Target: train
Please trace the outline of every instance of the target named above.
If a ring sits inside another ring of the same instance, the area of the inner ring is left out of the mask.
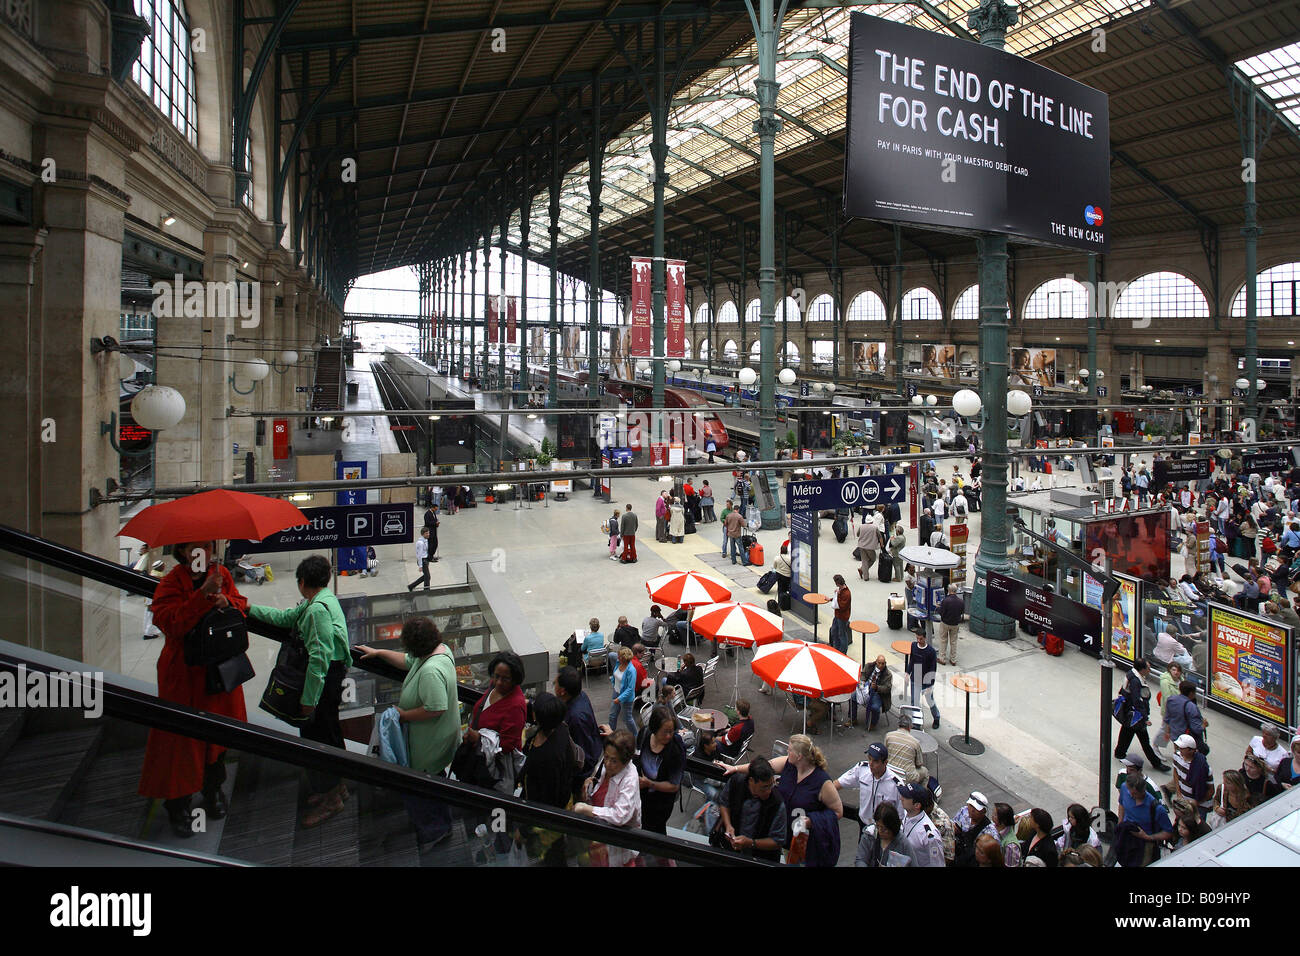
[[[669,415],[665,421],[666,430],[665,439],[669,442],[682,442],[702,450],[711,438],[720,454],[728,447],[730,440],[727,429],[705,397],[695,390],[666,384],[664,391],[663,408],[690,411],[690,415]],[[653,408],[653,385],[614,378],[601,374],[601,394],[632,408]],[[588,397],[588,371],[557,369],[557,395],[562,399],[583,400]],[[529,364],[530,384],[537,393],[549,390],[549,366]],[[635,453],[641,447],[637,428],[628,428],[627,444]],[[506,368],[517,374],[517,364]]]

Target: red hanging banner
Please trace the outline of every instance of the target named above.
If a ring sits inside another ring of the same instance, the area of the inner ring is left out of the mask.
[[[507,316],[506,327],[508,344],[517,344],[517,299],[512,297],[507,300]]]
[[[498,339],[498,315],[499,309],[498,302],[498,298],[494,296],[489,296],[487,307],[487,344],[496,343]]]
[[[686,335],[685,330],[685,286],[686,262],[682,260],[666,260],[666,357],[675,358],[685,358]]]
[[[631,287],[629,304],[631,332],[628,351],[630,357],[650,357],[652,342],[651,297],[651,259],[644,257],[631,257]]]

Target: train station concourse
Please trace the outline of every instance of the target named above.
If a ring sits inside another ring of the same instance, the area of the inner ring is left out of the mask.
[[[818,0],[424,0],[7,0],[0,21],[0,395],[6,403],[0,545],[0,864],[57,868],[416,867],[1086,867],[1173,872],[1107,879],[1096,919],[1178,919],[1171,927],[1242,928],[1282,896],[1241,869],[1300,863],[1300,365],[1300,7],[1283,0],[940,0],[855,4]],[[100,901],[56,880],[35,905],[54,927],[100,925]],[[171,920],[186,884],[153,880],[155,920]],[[1233,894],[1207,891],[1231,867]]]

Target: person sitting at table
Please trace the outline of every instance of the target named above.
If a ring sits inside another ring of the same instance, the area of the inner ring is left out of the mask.
[[[697,663],[693,653],[687,652],[680,657],[681,665],[679,670],[662,675],[660,691],[661,695],[667,691],[669,686],[675,685],[681,687],[684,695],[704,684],[704,674],[703,667]]]
[[[603,650],[605,646],[605,639],[603,634],[599,629],[599,620],[593,617],[589,622],[589,629],[582,641],[582,650],[584,663],[588,662],[592,654]]]
[[[618,645],[631,647],[641,641],[641,636],[638,629],[629,625],[626,615],[618,617],[618,626],[612,636],[614,643]]]
[[[747,699],[741,698],[736,701],[737,721],[731,725],[723,736],[718,742],[718,750],[724,757],[734,760],[740,756],[743,742],[753,735],[755,727],[755,720],[750,716],[751,705]]]
[[[641,641],[649,647],[659,647],[665,626],[665,622],[660,608],[657,604],[651,606],[649,614],[641,623]]]

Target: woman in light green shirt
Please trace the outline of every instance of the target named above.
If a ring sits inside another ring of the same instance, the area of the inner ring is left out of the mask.
[[[400,637],[405,652],[375,649],[365,645],[357,646],[364,659],[378,659],[407,672],[397,706],[401,721],[408,728],[408,749],[411,768],[435,776],[444,776],[460,742],[460,715],[454,657],[450,649],[442,643],[438,629],[428,617],[416,617],[406,621]],[[404,796],[406,803],[421,842],[427,846],[441,842],[450,832],[450,812],[444,804],[430,799]]]

